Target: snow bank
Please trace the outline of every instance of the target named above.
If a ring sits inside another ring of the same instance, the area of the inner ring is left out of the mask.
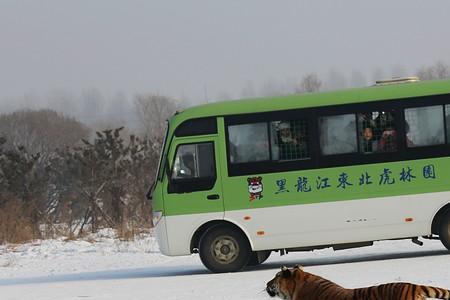
[[[21,245],[8,245],[0,246],[0,279],[41,276],[50,276],[56,274],[65,274],[103,270],[110,270],[116,268],[132,268],[145,266],[170,259],[161,255],[154,237],[151,233],[141,235],[132,241],[122,241],[116,238],[114,230],[102,230],[95,234],[91,234],[79,240],[68,240],[62,237],[57,239],[39,240]]]

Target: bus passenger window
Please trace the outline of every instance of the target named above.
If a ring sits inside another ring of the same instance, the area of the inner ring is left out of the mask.
[[[233,125],[228,127],[229,139],[230,163],[241,163],[262,161],[266,161],[270,159],[267,123],[254,123],[252,124]]]
[[[322,155],[331,155],[357,152],[356,127],[356,118],[354,114],[346,114],[344,115],[328,116],[319,118],[320,144]]]
[[[213,143],[200,143],[198,144],[188,144],[179,146],[175,157],[172,175],[172,179],[187,179],[206,178],[215,177],[215,164]]]
[[[360,146],[360,151],[363,153],[369,153],[392,152],[397,150],[397,131],[395,127],[395,115],[394,111],[374,111],[370,112],[358,113],[358,127]]]
[[[272,156],[273,160],[290,160],[309,159],[310,157],[308,142],[308,125],[306,120],[292,120],[288,121],[277,121],[271,122],[271,142]]]
[[[449,143],[450,141],[450,105],[448,104],[446,105],[445,106],[445,113],[446,125],[447,139],[447,143]]]
[[[416,147],[423,146],[445,144],[443,108],[440,104],[435,106],[412,108],[405,109],[405,127],[407,143],[407,147]]]

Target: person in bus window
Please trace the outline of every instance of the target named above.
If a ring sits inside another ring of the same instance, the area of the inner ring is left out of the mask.
[[[362,151],[365,153],[370,153],[376,151],[376,143],[374,143],[374,122],[372,118],[372,114],[373,113],[369,112],[367,113],[362,113],[361,112],[359,122],[360,120],[360,125],[362,129]]]
[[[378,152],[389,152],[396,151],[397,147],[397,134],[394,125],[394,118],[392,112],[380,112],[376,120],[376,123],[380,133],[380,138],[378,144]]]
[[[296,138],[291,130],[291,128],[289,122],[283,122],[279,124],[280,141],[283,145],[284,144],[296,145],[298,142],[297,138]]]
[[[289,122],[281,122],[278,127],[278,143],[280,154],[280,160],[294,159],[296,155],[296,148],[298,143],[298,139],[294,135],[293,131],[291,130],[291,126]]]

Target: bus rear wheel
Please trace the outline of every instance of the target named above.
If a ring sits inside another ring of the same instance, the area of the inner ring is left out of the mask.
[[[444,215],[441,222],[439,232],[439,236],[442,243],[449,251],[450,249],[450,209],[448,209]]]
[[[251,252],[250,246],[245,236],[238,230],[234,228],[226,226],[215,226],[206,231],[200,239],[199,248],[200,259],[205,266],[214,273],[233,272],[242,270],[247,264],[250,258]]]

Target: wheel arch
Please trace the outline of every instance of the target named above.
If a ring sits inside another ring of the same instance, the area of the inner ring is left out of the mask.
[[[438,211],[435,215],[432,222],[431,231],[434,234],[438,234],[439,230],[439,226],[441,222],[444,215],[449,211],[450,211],[450,202],[449,202],[441,208]]]
[[[228,220],[211,220],[201,225],[194,233],[191,239],[190,246],[190,253],[194,253],[198,252],[194,249],[198,249],[199,244],[201,236],[209,229],[213,227],[215,227],[221,225],[229,226],[236,229],[242,233],[242,234],[247,240],[249,244],[251,249],[253,249],[253,244],[246,231],[238,225]]]

